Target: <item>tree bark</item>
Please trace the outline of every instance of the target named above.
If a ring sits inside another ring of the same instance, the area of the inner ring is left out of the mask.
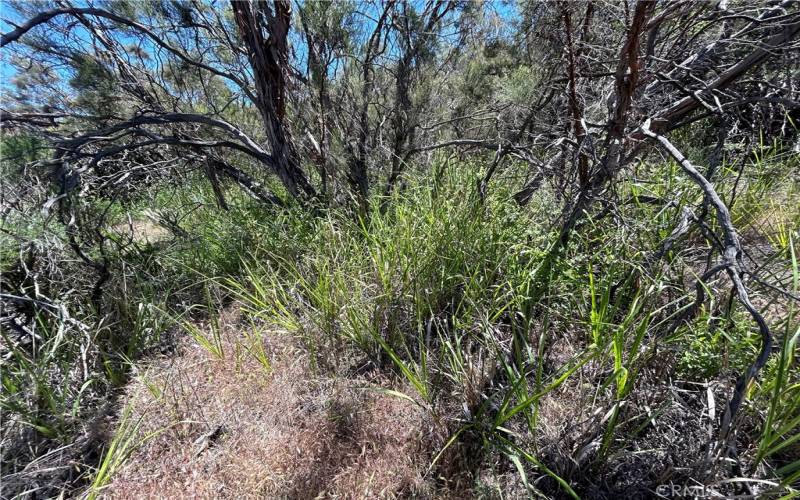
[[[255,104],[261,115],[265,131],[275,163],[276,173],[289,193],[302,202],[316,197],[316,192],[303,171],[286,122],[286,70],[288,66],[288,46],[287,39],[291,18],[291,6],[287,0],[277,0],[271,5],[266,2],[254,2],[250,0],[232,0],[234,19],[247,52],[250,65],[252,69],[256,88]]]

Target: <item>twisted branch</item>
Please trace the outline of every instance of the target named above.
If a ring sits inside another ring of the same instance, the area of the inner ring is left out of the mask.
[[[649,119],[641,127],[641,132],[646,136],[656,140],[669,155],[676,160],[685,173],[699,186],[704,193],[707,201],[715,208],[717,220],[723,233],[723,243],[722,258],[720,263],[703,276],[704,281],[724,269],[733,282],[737,297],[759,327],[761,338],[761,350],[757,357],[739,377],[720,426],[720,443],[727,442],[731,434],[733,421],[741,406],[746,388],[768,361],[772,348],[772,337],[768,326],[762,315],[757,311],[750,300],[747,289],[742,281],[743,267],[741,245],[728,208],[719,196],[714,187],[668,139],[652,131]],[[698,286],[698,299],[702,300],[700,294],[702,286]]]

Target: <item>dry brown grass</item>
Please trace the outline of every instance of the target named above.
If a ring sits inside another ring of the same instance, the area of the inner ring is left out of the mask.
[[[112,227],[112,231],[123,237],[128,238],[137,243],[144,243],[155,244],[169,238],[170,234],[168,229],[148,219],[142,219],[140,220],[131,220],[126,223],[118,224]]]
[[[273,363],[269,372],[246,351],[245,327],[235,306],[221,313],[225,356],[222,360],[186,339],[171,358],[152,362],[129,387],[125,402],[134,406],[134,419],[142,418],[141,437],[163,429],[162,433],[140,446],[115,476],[104,494],[110,498],[518,498],[528,494],[511,463],[500,454],[482,449],[480,436],[467,432],[443,454],[433,473],[429,469],[432,460],[459,425],[457,408],[442,394],[435,413],[381,390],[391,389],[413,395],[413,390],[377,369],[357,376],[316,371],[307,351],[292,336],[280,331],[265,331],[263,344]],[[600,458],[600,446],[614,400],[609,388],[598,393],[595,386],[609,376],[603,365],[590,362],[562,385],[540,399],[536,435],[528,434],[521,421],[508,424],[526,447],[534,448],[551,469],[590,498],[648,498],[656,486],[673,480],[680,484],[706,475],[703,457],[732,386],[720,381],[706,385],[676,381],[659,369],[642,371],[640,385],[621,407],[618,432],[626,438],[625,446],[615,445],[609,457]],[[561,367],[578,354],[578,336],[551,343],[545,357],[545,366]],[[541,491],[561,497],[563,493],[553,480],[528,467],[529,477]],[[655,366],[674,366],[674,359],[658,359]],[[434,422],[433,414],[451,416]]]
[[[276,331],[265,333],[266,348],[274,362],[270,373],[241,348],[242,340],[235,332],[236,314],[229,311],[222,315],[226,326],[225,359],[219,359],[187,340],[172,359],[154,362],[130,385],[126,399],[134,408],[134,418],[142,417],[141,436],[160,429],[167,429],[138,448],[113,479],[104,494],[111,498],[305,498],[326,497],[361,498],[433,495],[433,481],[426,476],[431,454],[430,424],[424,411],[412,402],[375,390],[392,387],[388,380],[315,375],[308,357],[287,335]]]

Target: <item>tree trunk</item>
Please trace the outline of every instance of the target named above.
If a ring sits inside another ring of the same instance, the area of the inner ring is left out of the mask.
[[[288,48],[287,39],[291,18],[291,6],[287,0],[277,0],[273,3],[261,2],[253,2],[249,0],[232,0],[232,6],[235,21],[247,51],[255,82],[256,92],[256,105],[260,112],[275,164],[276,172],[287,190],[294,197],[304,202],[315,197],[316,193],[302,170],[297,152],[293,144],[286,122],[286,69],[288,65]]]

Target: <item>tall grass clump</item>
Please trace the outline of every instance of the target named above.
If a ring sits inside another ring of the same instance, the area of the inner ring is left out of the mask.
[[[245,260],[242,275],[225,278],[224,284],[244,304],[249,314],[280,325],[306,346],[318,370],[349,374],[378,369],[394,373],[399,384],[391,393],[416,401],[440,424],[441,439],[430,458],[433,470],[446,471],[465,450],[483,450],[467,467],[505,467],[514,472],[530,492],[576,496],[593,489],[589,476],[637,466],[626,457],[642,447],[658,447],[653,440],[668,427],[671,440],[691,439],[682,445],[697,466],[669,472],[666,480],[689,483],[702,474],[704,459],[729,393],[730,382],[753,358],[759,346],[748,315],[720,291],[721,282],[703,284],[715,299],[700,308],[695,319],[678,321],[694,298],[693,283],[708,258],[690,250],[703,236],[696,228],[662,251],[658,251],[674,230],[682,212],[702,206],[702,196],[674,164],[641,164],[638,178],[620,184],[620,204],[606,216],[588,222],[554,261],[550,249],[558,226],[551,227],[554,192],[544,189],[524,211],[510,201],[511,183],[500,183],[484,202],[474,194],[478,173],[469,163],[452,166],[439,177],[413,177],[389,202],[376,198],[363,218],[334,208],[314,217],[291,217],[270,221],[261,234],[269,234]],[[783,457],[796,446],[794,380],[789,374],[792,356],[784,354],[754,389],[744,419],[764,433],[748,431],[748,439],[762,443],[750,463],[763,463],[768,456]],[[747,193],[780,158],[766,154],[750,180],[737,179],[738,171],[722,169],[719,182],[723,192]],[[771,263],[785,265],[795,209],[781,210],[782,231],[766,232],[778,238]],[[752,472],[759,477],[781,477],[784,493],[796,476],[796,462],[782,457],[772,472]],[[772,213],[769,204],[749,202],[743,233]],[[796,186],[789,178],[770,179],[770,190],[792,193]],[[786,321],[782,353],[794,351],[793,322]],[[760,398],[779,397],[784,404],[763,405]],[[654,450],[636,460],[657,460]],[[665,209],[651,200],[672,199]],[[692,393],[691,404],[683,399],[681,390]],[[536,486],[529,478],[544,477]],[[695,421],[712,419],[698,428]],[[651,175],[658,182],[642,182]]]
[[[536,282],[552,234],[540,224],[548,212],[547,196],[527,212],[519,209],[501,188],[483,203],[473,194],[474,175],[466,165],[448,170],[440,179],[414,178],[383,213],[377,201],[367,217],[354,220],[349,214],[332,211],[303,225],[291,226],[277,241],[272,240],[259,248],[264,258],[247,260],[245,277],[227,279],[227,284],[247,306],[250,313],[280,324],[297,336],[312,353],[319,369],[347,372],[372,368],[393,370],[411,393],[404,395],[427,407],[453,438],[441,444],[443,452],[461,438],[475,439],[518,462],[549,474],[566,492],[575,492],[537,458],[537,450],[521,446],[515,435],[536,436],[539,400],[558,389],[591,361],[615,367],[600,388],[610,388],[613,416],[606,426],[603,450],[610,450],[621,403],[632,390],[646,350],[643,342],[655,312],[651,311],[658,287],[656,283],[630,296],[613,296],[614,281],[626,273],[611,242],[599,252],[607,262],[602,283],[595,283],[593,266],[603,265],[581,254],[557,269],[549,284]],[[572,316],[587,305],[587,336],[576,339],[576,350],[555,366],[548,361],[553,327],[563,326],[563,315]],[[304,242],[286,253],[285,241]],[[542,302],[542,286],[550,299]]]
[[[526,216],[498,197],[481,206],[472,194],[468,168],[454,170],[438,181],[418,179],[397,195],[385,213],[376,200],[367,217],[355,219],[348,213],[332,211],[306,224],[291,226],[283,238],[298,242],[295,249],[287,251],[282,241],[265,242],[260,248],[265,258],[248,262],[245,282],[230,282],[255,312],[278,320],[305,341],[319,363],[327,367],[370,362],[379,366],[393,365],[413,386],[422,400],[432,400],[432,391],[445,390],[438,378],[460,379],[464,375],[449,373],[439,362],[463,368],[462,344],[485,344],[494,338],[490,327],[506,317],[516,290],[534,266],[536,241],[544,237],[535,226],[524,221]],[[451,346],[438,352],[450,351],[456,357],[445,360],[429,358],[433,346]],[[352,356],[340,356],[344,350]]]

